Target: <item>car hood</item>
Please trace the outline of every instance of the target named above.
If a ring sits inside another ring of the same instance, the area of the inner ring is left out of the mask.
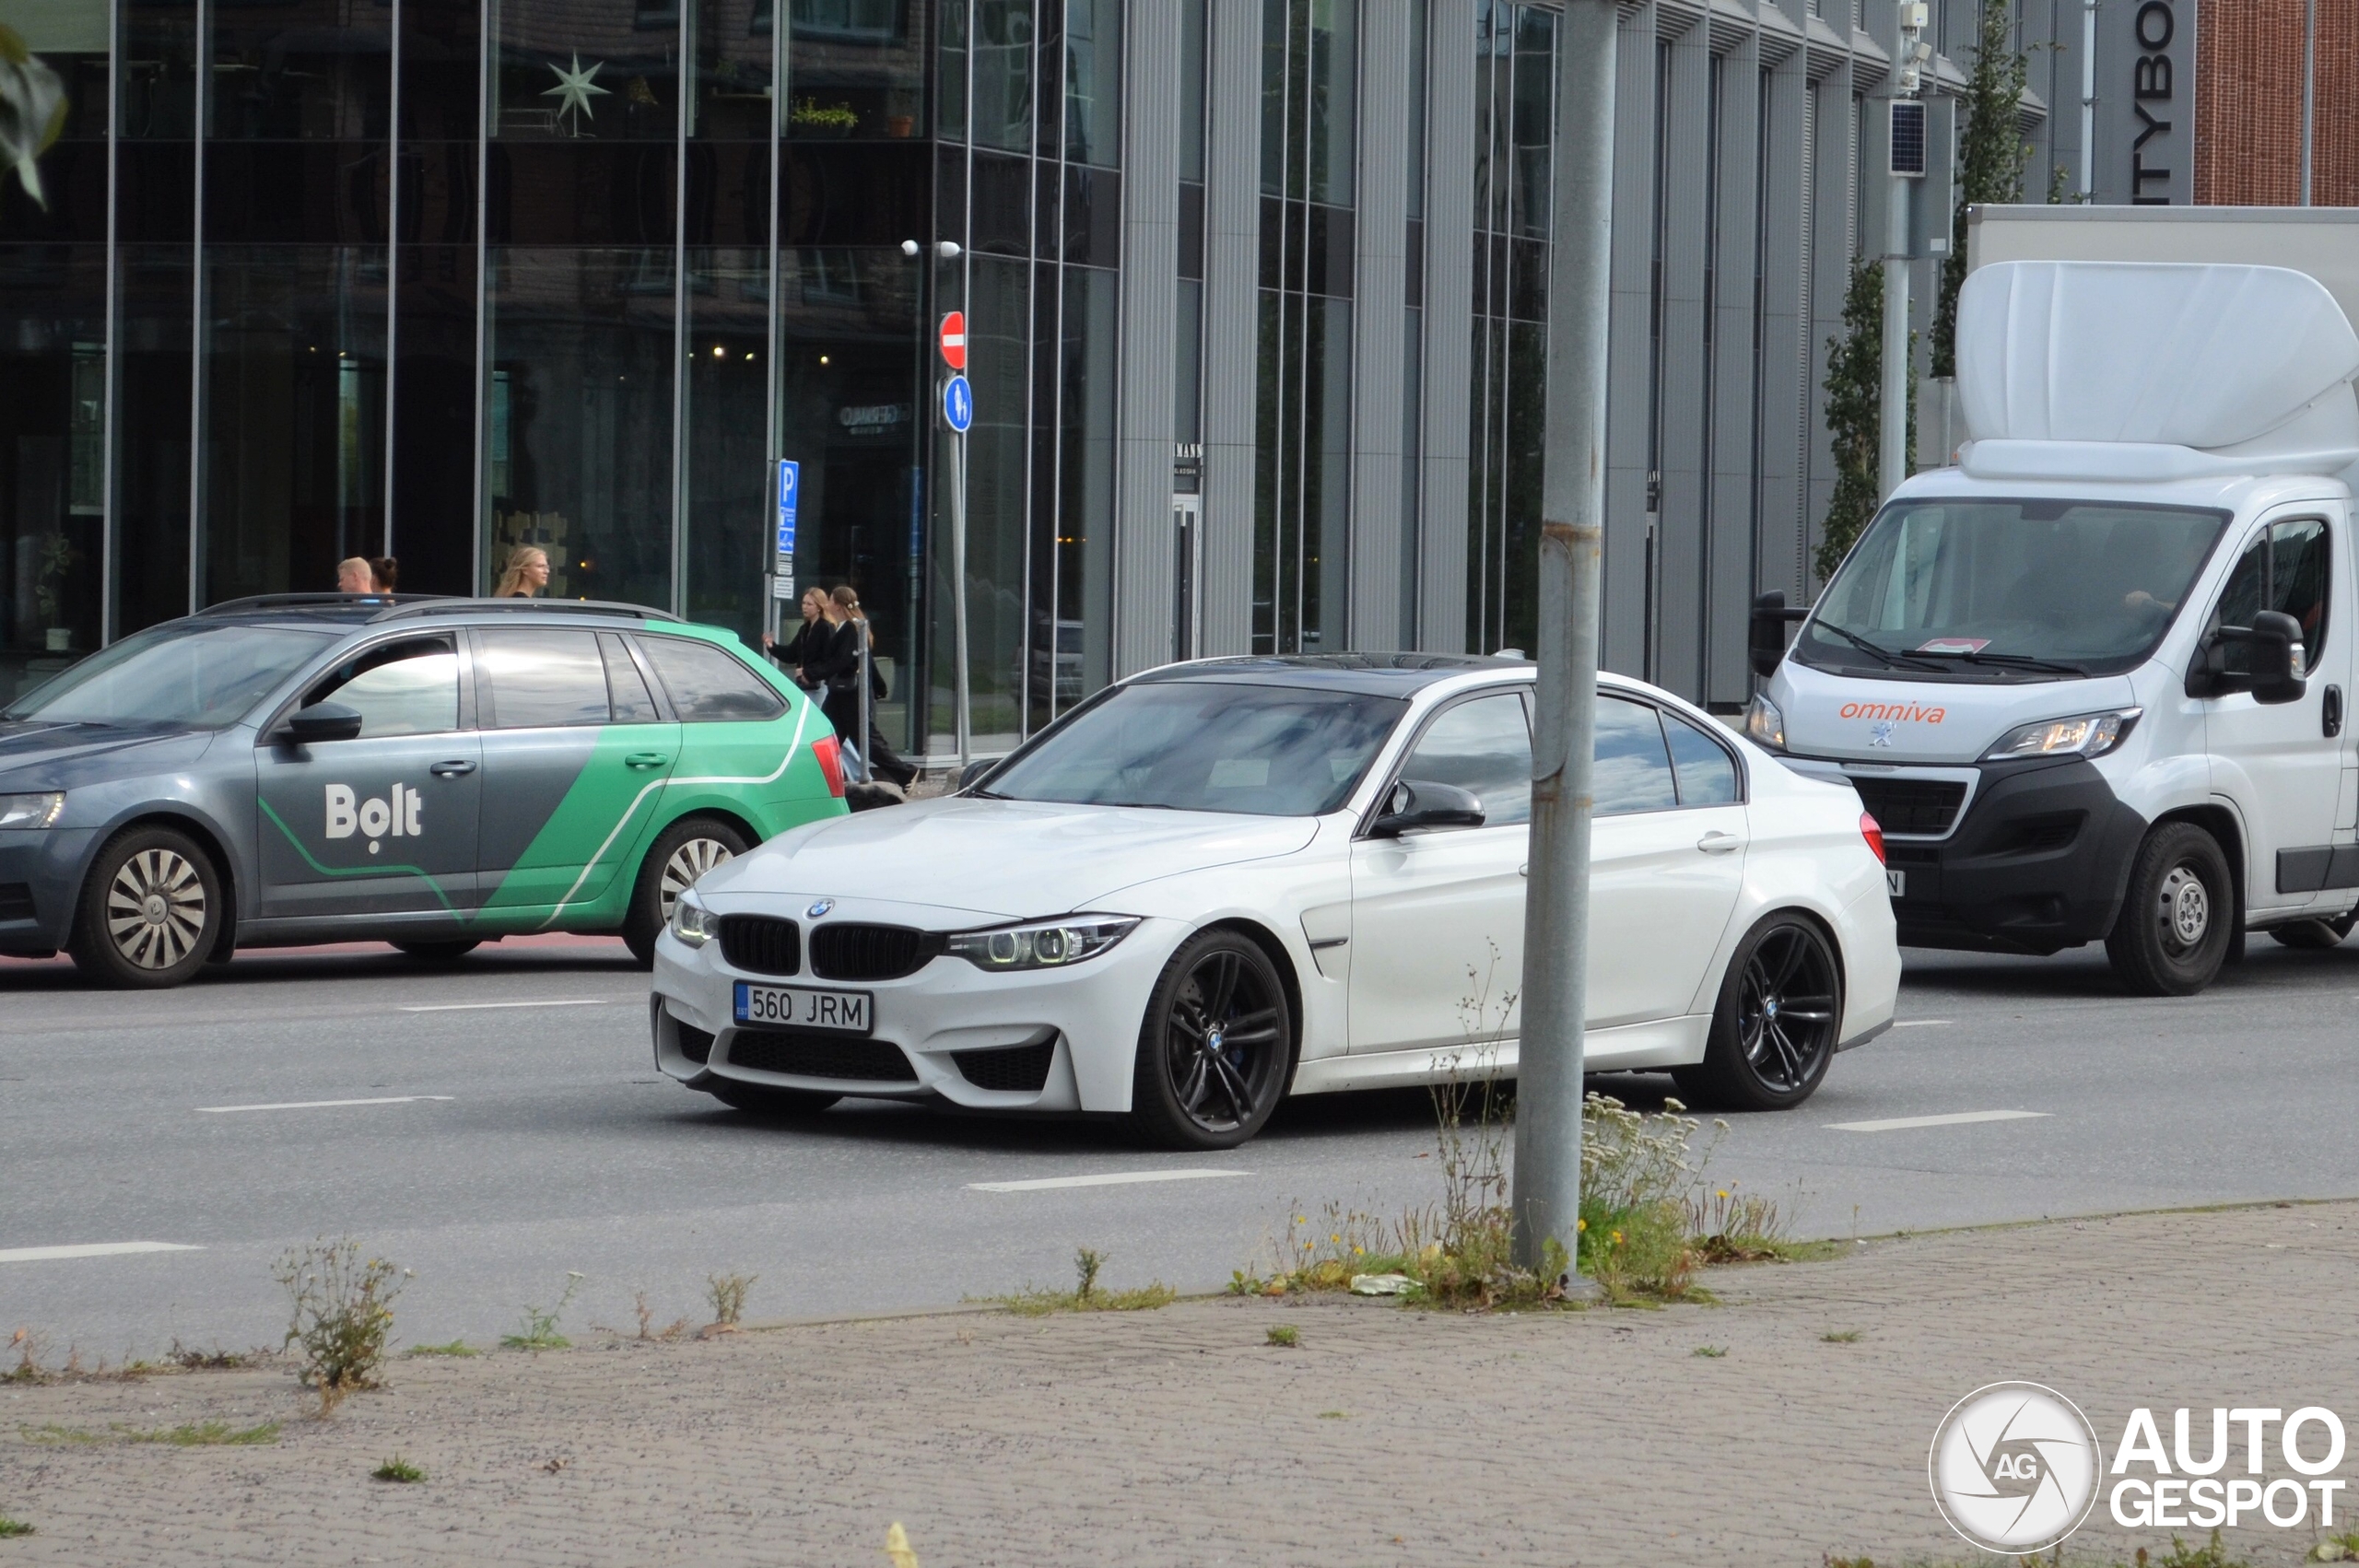
[[[68,788],[151,769],[179,766],[201,755],[212,741],[214,731],[124,728],[91,723],[59,723],[28,720],[0,722],[0,792]]]
[[[742,895],[887,902],[941,911],[945,926],[971,922],[972,917],[1018,919],[1086,909],[1118,890],[1162,877],[1296,852],[1312,842],[1319,820],[954,797],[839,817],[791,832],[706,875],[698,891],[732,905]]]

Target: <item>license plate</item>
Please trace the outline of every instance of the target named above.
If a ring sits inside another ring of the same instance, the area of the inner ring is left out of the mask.
[[[738,1023],[769,1027],[816,1030],[865,1036],[874,1029],[873,1000],[870,993],[806,988],[756,985],[741,981],[735,984],[734,1016]]]
[[[1888,895],[1895,899],[1906,896],[1906,873],[1904,870],[1887,868],[1886,872]]]

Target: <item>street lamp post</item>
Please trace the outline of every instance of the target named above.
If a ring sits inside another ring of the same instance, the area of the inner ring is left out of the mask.
[[[1924,176],[1926,156],[1924,106],[1916,100],[1923,64],[1932,51],[1919,37],[1929,19],[1927,0],[1897,0],[1898,37],[1887,137],[1889,180],[1886,242],[1884,247],[1878,482],[1878,499],[1887,498],[1909,473],[1907,392],[1911,375],[1909,333],[1910,181]]]

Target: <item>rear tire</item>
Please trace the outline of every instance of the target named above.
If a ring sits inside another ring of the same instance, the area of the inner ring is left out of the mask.
[[[96,984],[120,989],[161,989],[181,985],[204,967],[217,945],[227,915],[221,882],[207,854],[184,834],[160,825],[132,828],[106,843],[93,860],[82,888],[68,952],[78,971]]]
[[[704,872],[746,851],[749,846],[744,835],[727,822],[710,816],[691,816],[675,823],[660,835],[642,860],[621,932],[628,947],[641,968],[652,965],[656,939],[670,919],[678,895]]]
[[[2279,943],[2290,948],[2318,951],[2330,950],[2339,946],[2349,933],[2359,916],[2359,911],[2330,919],[2313,919],[2271,928],[2268,933]]]
[[[2228,860],[2211,834],[2190,823],[2165,823],[2148,836],[2135,857],[2123,907],[2105,944],[2115,974],[2132,994],[2151,996],[2193,995],[2215,979],[2229,946],[2237,907]]]
[[[454,963],[481,945],[481,939],[453,939],[440,941],[393,941],[390,944],[407,958],[423,965],[439,965]]]
[[[730,1107],[753,1116],[780,1119],[797,1119],[815,1117],[835,1105],[843,1096],[827,1093],[745,1083],[716,1077],[698,1086]]]
[[[1673,1073],[1683,1094],[1699,1106],[1759,1111],[1788,1110],[1808,1100],[1825,1078],[1838,1042],[1844,1002],[1841,971],[1832,942],[1816,924],[1790,911],[1773,914],[1757,924],[1738,947],[1723,978],[1703,1062]]]

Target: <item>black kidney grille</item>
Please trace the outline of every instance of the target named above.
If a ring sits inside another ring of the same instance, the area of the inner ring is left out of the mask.
[[[751,915],[727,915],[720,920],[720,937],[723,959],[733,967],[749,972],[780,976],[797,976],[801,967],[799,928],[791,920]]]
[[[899,1047],[882,1041],[796,1032],[739,1031],[730,1043],[728,1059],[730,1065],[792,1076],[873,1082],[915,1083],[917,1074]]]
[[[1045,1086],[1054,1056],[1054,1039],[1036,1045],[1008,1048],[961,1051],[951,1053],[962,1075],[976,1087],[1001,1092],[1038,1092]]]
[[[1966,784],[1957,781],[1861,777],[1854,774],[1851,779],[1868,812],[1885,834],[1939,836],[1948,831],[1966,795]]]
[[[813,973],[830,979],[873,981],[896,979],[914,972],[942,950],[940,936],[903,927],[846,922],[815,925],[809,936]]]

